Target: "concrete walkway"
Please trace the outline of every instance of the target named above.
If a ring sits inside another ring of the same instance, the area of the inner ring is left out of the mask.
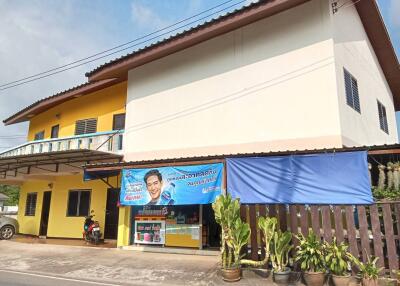
[[[81,281],[83,286],[85,281],[90,281],[95,285],[102,285],[106,284],[119,285],[232,285],[240,286],[244,285],[259,286],[275,285],[269,277],[265,278],[252,271],[244,270],[242,280],[235,283],[224,283],[219,273],[219,256],[203,256],[132,251],[123,250],[112,248],[91,248],[79,246],[70,246],[19,242],[0,240],[0,281],[13,277],[24,275],[47,280],[51,278],[58,279],[60,286],[70,284],[62,284],[72,280]],[[296,280],[299,274],[295,273],[292,280]],[[298,282],[292,285],[303,285]],[[14,284],[18,285],[31,285],[29,284]]]
[[[114,249],[102,249],[72,246],[33,244],[1,240],[0,245],[0,270],[10,270],[25,273],[31,273],[69,278],[111,283],[121,285],[220,285],[221,281],[217,275],[218,263],[218,257],[147,253]]]

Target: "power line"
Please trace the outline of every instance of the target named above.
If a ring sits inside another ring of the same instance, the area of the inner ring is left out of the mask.
[[[55,68],[30,76],[24,78],[0,85],[0,91],[8,89],[44,78],[81,66],[115,54],[126,50],[145,43],[183,28],[205,19],[211,16],[224,11],[240,4],[247,1],[244,0],[237,2],[224,8],[209,14],[203,17],[196,20],[180,26],[176,28],[163,33],[156,36],[140,42],[134,45],[131,45],[122,49],[118,49],[132,43],[142,40],[146,38],[190,20],[233,1],[234,0],[229,0],[201,12],[179,21],[173,24],[135,39],[126,43],[117,46],[109,49],[84,58],[59,67]],[[117,49],[120,50],[113,51]]]
[[[28,136],[24,135],[18,135],[14,136],[10,135],[12,136],[0,136],[0,139],[12,139],[25,138]]]

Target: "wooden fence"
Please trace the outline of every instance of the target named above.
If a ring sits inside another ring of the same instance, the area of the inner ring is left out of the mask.
[[[267,215],[273,217],[277,217],[280,229],[285,230],[289,230],[295,234],[300,233],[307,234],[310,227],[323,240],[331,242],[334,236],[338,242],[345,241],[349,246],[349,251],[355,256],[365,261],[367,254],[379,257],[378,263],[380,267],[384,267],[392,273],[391,269],[399,269],[400,245],[400,202],[381,202],[369,206],[315,205],[241,205],[241,215],[242,219],[250,224],[251,230],[251,238],[248,247],[248,256],[252,259],[263,259],[265,255],[263,244],[262,235],[259,231],[256,225],[256,219],[258,215],[263,216]],[[298,240],[293,237],[293,243],[297,246]]]

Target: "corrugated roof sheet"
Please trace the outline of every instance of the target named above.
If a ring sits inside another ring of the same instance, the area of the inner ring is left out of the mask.
[[[304,154],[310,154],[332,152],[345,152],[354,151],[369,150],[367,151],[377,150],[400,149],[400,144],[385,144],[383,145],[359,146],[336,148],[311,149],[297,150],[274,151],[247,153],[226,154],[201,156],[185,157],[170,158],[150,160],[131,161],[127,162],[109,163],[104,163],[90,164],[84,165],[84,169],[107,167],[112,167],[117,166],[121,167],[128,166],[141,165],[154,164],[171,163],[193,161],[220,160],[227,158],[244,157],[252,157],[275,156],[283,155]]]

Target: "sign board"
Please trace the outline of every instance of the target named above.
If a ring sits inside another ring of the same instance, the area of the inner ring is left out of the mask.
[[[135,221],[135,228],[134,242],[140,244],[146,244],[161,245],[165,244],[165,221]]]
[[[187,166],[162,167],[150,169],[123,169],[122,176],[120,200],[121,205],[181,205],[204,204],[209,204],[214,202],[216,197],[221,194],[223,174],[223,163],[210,164]]]

